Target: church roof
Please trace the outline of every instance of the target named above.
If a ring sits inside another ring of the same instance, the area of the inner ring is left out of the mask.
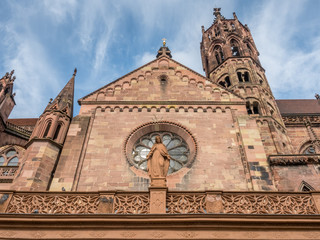
[[[276,102],[281,113],[281,115],[303,115],[320,114],[320,105],[317,100],[313,99],[300,99],[284,100],[280,99],[282,100],[276,100]]]

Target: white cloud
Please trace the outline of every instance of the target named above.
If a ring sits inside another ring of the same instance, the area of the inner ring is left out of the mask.
[[[64,21],[67,16],[69,14],[74,17],[74,16],[76,9],[77,1],[75,0],[53,0],[55,1],[49,0],[43,0],[44,9],[44,13],[46,13],[50,14],[57,23],[60,23]]]
[[[318,28],[318,21],[310,22],[302,21],[304,14],[308,11],[306,1],[267,1],[251,20],[252,32],[258,49],[261,55],[260,58],[263,66],[266,70],[267,77],[273,91],[277,98],[313,98],[314,94],[320,87],[318,79],[320,75],[320,69],[316,66],[320,66],[320,52],[317,42],[310,43],[309,51],[304,49],[303,43],[296,39],[306,31],[306,25],[313,25]],[[313,5],[309,5],[311,8]],[[320,34],[317,41],[319,40]]]
[[[52,94],[51,89],[58,89],[57,75],[50,65],[50,59],[41,43],[40,43],[31,30],[28,25],[28,20],[30,16],[36,12],[32,9],[28,9],[22,6],[11,3],[16,15],[7,22],[2,29],[4,33],[3,40],[6,50],[2,55],[3,66],[7,69],[15,69],[15,74],[17,77],[14,87],[14,91],[17,93],[15,99],[17,105],[10,117],[36,117],[43,111],[48,99],[55,96],[47,96],[44,92]],[[21,24],[23,21],[24,25]]]

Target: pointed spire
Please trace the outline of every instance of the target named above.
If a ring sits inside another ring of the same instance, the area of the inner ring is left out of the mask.
[[[73,75],[66,85],[65,86],[60,92],[54,100],[50,99],[50,100],[44,112],[51,111],[61,111],[68,115],[68,116],[72,118],[73,114],[73,110],[74,92],[74,82],[77,71],[76,67],[73,74]]]

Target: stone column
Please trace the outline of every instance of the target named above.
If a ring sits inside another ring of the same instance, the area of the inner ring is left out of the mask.
[[[150,196],[150,214],[165,214],[166,212],[166,201],[167,187],[151,187],[149,188]]]

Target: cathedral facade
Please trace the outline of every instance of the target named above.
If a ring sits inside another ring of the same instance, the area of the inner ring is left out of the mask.
[[[241,23],[235,13],[233,19],[225,19],[216,7],[214,23],[207,30],[202,26],[201,58],[205,75],[200,74],[174,60],[166,43],[161,46],[154,60],[78,100],[81,106],[79,115],[73,116],[74,88],[76,71],[55,99],[50,102],[39,118],[29,119],[10,119],[9,115],[15,104],[13,90],[14,72],[7,73],[0,81],[0,238],[39,239],[217,239],[320,239],[320,167],[320,99],[292,100],[275,100],[259,58],[259,54],[248,26]],[[159,135],[170,156],[170,162],[165,186],[151,187],[148,172],[148,155]]]

